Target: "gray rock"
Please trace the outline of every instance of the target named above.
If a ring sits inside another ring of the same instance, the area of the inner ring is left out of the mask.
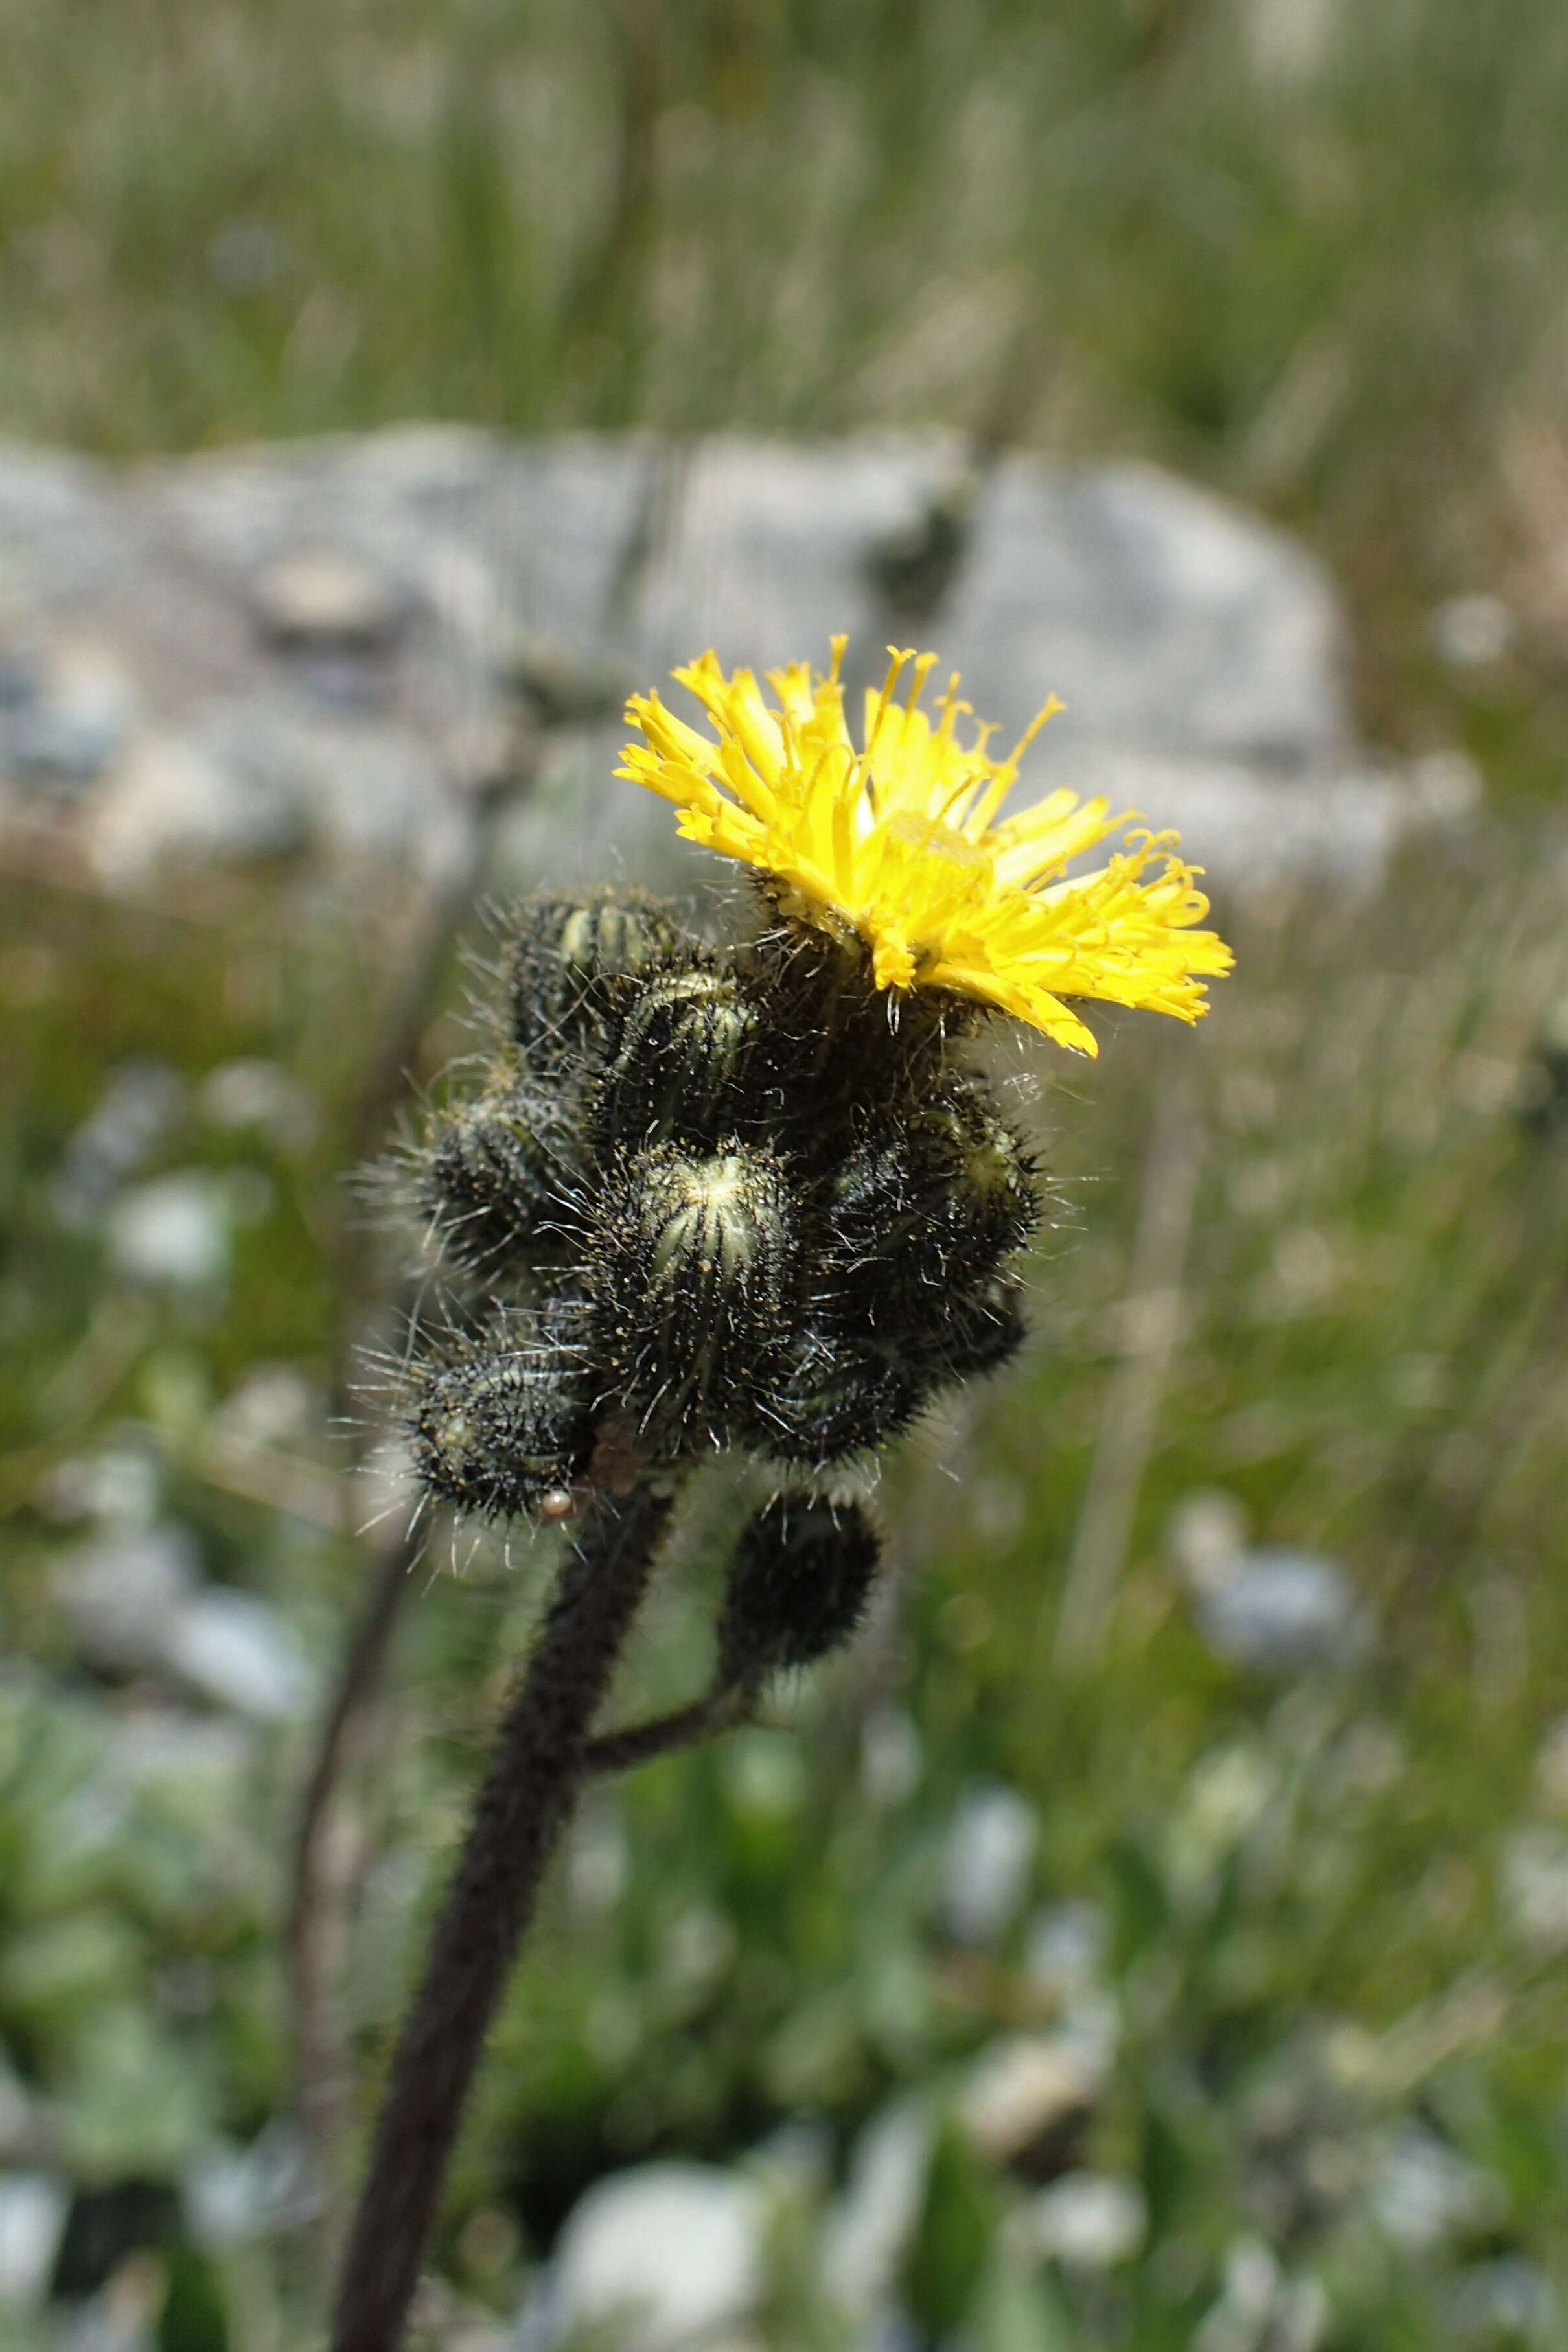
[[[1199,1627],[1211,1650],[1228,1663],[1265,1675],[1287,1676],[1318,1669],[1350,1669],[1363,1661],[1373,1644],[1373,1624],[1344,1570],[1329,1559],[1284,1548],[1259,1548],[1242,1553],[1231,1568],[1200,1587],[1194,1599]]]
[[[392,581],[360,559],[331,548],[307,548],[276,559],[263,568],[253,588],[257,623],[266,639],[280,651],[365,655],[387,651],[408,615],[407,599]]]
[[[47,453],[0,449],[0,604],[21,664],[0,734],[48,710],[62,646],[100,643],[147,713],[152,747],[87,725],[31,739],[46,771],[89,795],[89,848],[110,882],[136,888],[160,859],[268,856],[310,838],[353,861],[428,859],[478,741],[494,740],[521,682],[535,719],[553,730],[550,774],[508,838],[515,879],[647,881],[697,891],[712,868],[677,845],[669,810],[612,775],[622,737],[616,680],[648,682],[711,642],[729,661],[824,660],[830,632],[850,632],[852,684],[873,676],[890,629],[936,646],[977,708],[1016,734],[1052,690],[1069,705],[1032,753],[1023,789],[1101,789],[1173,825],[1219,880],[1247,888],[1284,870],[1375,877],[1398,833],[1445,818],[1414,785],[1367,772],[1346,717],[1335,604],[1320,572],[1291,542],[1248,516],[1145,466],[1068,468],[1016,454],[976,483],[948,598],[917,631],[889,616],[873,560],[942,501],[959,454],[939,438],[799,445],[727,436],[691,446],[579,435],[513,444],[468,428],[411,428],[160,462],[121,474]]]
[[[259,772],[250,761],[232,761],[201,734],[149,736],[137,747],[100,810],[93,834],[93,860],[104,879],[120,886],[138,886],[166,863],[203,864],[283,856],[299,850],[308,835],[303,794],[295,783]]]
[[[138,699],[134,683],[121,660],[98,646],[68,644],[58,650],[18,706],[0,720],[0,761],[24,779],[69,794],[80,792],[104,776],[129,742],[135,721]]]
[[[1237,763],[1284,773],[1331,769],[1351,754],[1351,731],[1342,677],[1339,615],[1321,572],[1294,543],[1246,513],[1144,464],[1058,468],[1018,454],[999,466],[981,503],[969,560],[932,639],[963,673],[965,691],[979,710],[1000,720],[1003,739],[1018,735],[1049,692],[1068,706],[1041,740],[1030,770],[1049,783],[1075,781],[1085,744]]]
[[[123,1193],[115,1204],[108,1222],[110,1260],[121,1277],[145,1286],[211,1293],[223,1286],[230,1266],[231,1239],[226,1194],[222,1183],[205,1171],[186,1171],[160,1178]]]
[[[1107,1956],[1109,1935],[1105,1914],[1098,1905],[1083,1901],[1068,1901],[1045,1906],[1030,1919],[1026,1944],[1026,1969],[1033,1984],[1069,1998],[1098,1984]]]
[[[162,1657],[172,1622],[197,1588],[200,1570],[195,1544],[184,1529],[167,1522],[135,1533],[84,1545],[63,1555],[55,1565],[53,1585],[69,1617],[84,1654],[95,1664],[116,1670],[133,1670],[153,1665]]]
[[[212,1125],[225,1131],[258,1130],[287,1151],[308,1150],[320,1129],[320,1111],[314,1097],[283,1065],[258,1058],[244,1058],[222,1064],[204,1080],[198,1093],[197,1110]]]
[[[553,2314],[557,2341],[595,2328],[610,2342],[616,2322],[626,2325],[626,2343],[640,2352],[682,2352],[745,2320],[762,2288],[763,2198],[755,2184],[714,2168],[660,2162],[616,2175],[596,2185],[574,2210],[563,2231],[554,2263]]]
[[[1500,1889],[1505,1915],[1516,1937],[1539,1955],[1552,1957],[1568,1952],[1568,1831],[1531,1822],[1520,1828],[1510,1840],[1502,1858]]]
[[[1026,1896],[1039,1832],[1037,1817],[1027,1801],[1013,1790],[998,1784],[973,1789],[963,1799],[947,1838],[940,1912],[945,1930],[961,1942],[980,1946],[994,1941],[1015,1918]]]
[[[258,1597],[211,1586],[188,1599],[170,1621],[160,1646],[161,1661],[201,1695],[262,1723],[289,1720],[309,1710],[316,1681],[309,1663],[278,1613]]]

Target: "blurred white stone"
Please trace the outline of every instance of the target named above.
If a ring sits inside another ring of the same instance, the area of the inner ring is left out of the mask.
[[[0,2172],[0,2310],[36,2307],[46,2296],[68,2213],[71,2195],[68,2182],[51,2174],[40,2172]]]
[[[274,2123],[246,2148],[221,2140],[210,2144],[184,2168],[179,2186],[185,2224],[195,2242],[209,2253],[222,2254],[308,2217],[313,2202],[308,2151],[298,2132],[286,2124]]]
[[[1288,1676],[1319,1669],[1347,1669],[1363,1661],[1373,1646],[1373,1625],[1344,1570],[1328,1559],[1282,1547],[1250,1549],[1198,1590],[1194,1601],[1200,1629],[1210,1649],[1229,1663],[1268,1675]]]
[[[1110,2053],[1068,2032],[1007,2036],[990,2045],[975,2062],[958,2097],[957,2118],[977,2147],[1000,2164],[1020,2158],[1044,2139],[1092,2112],[1106,2088]]]
[[[974,1788],[962,1798],[946,1841],[941,1901],[942,1926],[959,1942],[981,1946],[994,1940],[1016,1916],[1026,1895],[1040,1828],[1033,1807],[1021,1795],[999,1783]]]
[[[258,623],[268,636],[282,647],[376,650],[391,643],[406,614],[406,604],[391,583],[365,562],[333,548],[313,548],[281,556],[262,569],[253,589]]]
[[[906,1802],[919,1784],[923,1761],[919,1730],[908,1711],[885,1704],[875,1708],[866,1719],[861,1735],[861,1779],[868,1802],[878,1811],[891,1810]]]
[[[318,1108],[309,1091],[282,1065],[261,1059],[237,1059],[224,1064],[210,1073],[199,1089],[196,1104],[202,1117],[223,1130],[259,1129],[286,1150],[304,1150],[313,1141],[320,1124]]]
[[[1172,1510],[1165,1532],[1165,1549],[1176,1570],[1196,1589],[1217,1582],[1233,1570],[1246,1548],[1248,1530],[1247,1513],[1238,1498],[1224,1489],[1201,1487],[1184,1496]]]
[[[891,2288],[900,2263],[921,2216],[934,2137],[934,2125],[928,2108],[914,2099],[903,2099],[884,2109],[862,2131],[855,2146],[846,2187],[829,2217],[824,2234],[823,2275],[827,2293],[854,2315],[870,2315]]]
[[[1044,1989],[1071,1997],[1097,1983],[1105,1962],[1109,1929],[1103,1910],[1095,1903],[1074,1900],[1044,1906],[1030,1920],[1026,1938],[1025,1966],[1031,1981]]]
[[[283,1621],[268,1604],[254,1596],[212,1586],[188,1601],[171,1622],[161,1648],[162,1662],[204,1696],[263,1723],[295,1718],[309,1707],[316,1683],[311,1668]]]
[[[640,2352],[683,2352],[745,2319],[761,2291],[763,2202],[757,2184],[716,2168],[658,2162],[615,2176],[593,2188],[572,2212],[562,2232],[553,2267],[552,2316],[557,2342],[595,2328],[609,2332],[617,2321],[626,2325],[626,2343]]]
[[[114,653],[97,646],[67,642],[43,667],[37,690],[0,720],[0,762],[33,781],[73,794],[88,788],[105,773],[129,739],[135,720],[138,699],[134,680]]]
[[[194,1291],[216,1291],[227,1278],[232,1253],[226,1191],[221,1181],[205,1172],[191,1170],[159,1178],[122,1193],[110,1212],[107,1230],[110,1257],[118,1275],[141,1286]]]
[[[1551,2280],[1535,2264],[1515,2255],[1502,2255],[1468,2268],[1455,2284],[1454,2305],[1462,2340],[1486,2346],[1501,2343],[1531,2345],[1550,2352],[1565,2341],[1563,2306]]]
[[[1487,667],[1500,661],[1510,650],[1515,635],[1514,615],[1501,598],[1488,593],[1472,593],[1450,598],[1436,608],[1431,620],[1432,641],[1440,656],[1453,667],[1466,668]]]
[[[119,1066],[94,1109],[69,1141],[52,1187],[53,1204],[63,1223],[79,1226],[89,1223],[105,1205],[116,1188],[143,1163],[178,1118],[187,1098],[184,1083],[171,1067],[154,1059],[136,1057]]]
[[[1033,2195],[1023,2210],[1021,2231],[1033,2251],[1041,2258],[1059,2260],[1066,2267],[1095,2271],[1108,2269],[1131,2259],[1140,2251],[1148,2231],[1147,2200],[1137,2183],[1114,2176],[1073,2170]]]
[[[195,1544],[183,1528],[167,1523],[86,1545],[65,1554],[55,1565],[53,1585],[68,1614],[84,1655],[95,1665],[123,1671],[153,1665],[162,1655],[173,1623],[197,1587],[201,1569]]]
[[[1499,2184],[1423,2126],[1407,2123],[1395,2132],[1381,2154],[1368,2189],[1369,2204],[1374,2218],[1395,2243],[1412,2254],[1430,2254],[1458,2233],[1501,2218],[1502,2200]]]

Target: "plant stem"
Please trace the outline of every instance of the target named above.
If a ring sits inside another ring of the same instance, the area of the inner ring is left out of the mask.
[[[418,1991],[401,2036],[343,2267],[332,2352],[398,2352],[450,2153],[482,2046],[554,1843],[584,1777],[584,1748],[648,1577],[670,1507],[669,1496],[644,1486],[621,1501],[600,1495],[576,1527],[550,1612],[506,1717]]]

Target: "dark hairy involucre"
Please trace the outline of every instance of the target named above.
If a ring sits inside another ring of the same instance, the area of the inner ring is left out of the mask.
[[[668,910],[637,898],[538,898],[515,915],[503,952],[497,1051],[480,1084],[432,1116],[418,1168],[418,1193],[443,1252],[470,1282],[464,1336],[432,1346],[416,1372],[411,1413],[419,1475],[458,1508],[509,1517],[582,1477],[597,1417],[613,1409],[632,1427],[646,1462],[671,1462],[727,1444],[813,1470],[871,1454],[907,1426],[942,1383],[998,1369],[1023,1339],[1016,1265],[1039,1219],[1035,1158],[964,1056],[975,1009],[934,992],[895,997],[876,989],[859,950],[781,922],[733,952],[689,938]],[[811,1542],[779,1556],[839,1558],[845,1547],[813,1522]]]

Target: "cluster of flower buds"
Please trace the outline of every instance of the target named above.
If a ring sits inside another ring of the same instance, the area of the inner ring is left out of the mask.
[[[412,1416],[419,1475],[430,1492],[460,1510],[500,1517],[563,1513],[611,1426],[647,1469],[731,1445],[814,1473],[869,1454],[907,1426],[939,1387],[1002,1364],[1023,1336],[1014,1262],[1037,1224],[1039,1195],[1032,1156],[963,1053],[976,1008],[931,992],[896,998],[876,988],[862,951],[808,927],[781,921],[744,946],[724,951],[688,935],[661,906],[634,898],[533,900],[516,916],[503,953],[497,1043],[477,1091],[435,1115],[416,1161],[416,1182],[436,1241],[474,1302],[464,1327],[419,1365]],[[747,1570],[755,1585],[782,1591],[808,1522],[798,1509],[759,1535],[771,1567]],[[858,1528],[841,1580],[856,1588]]]

